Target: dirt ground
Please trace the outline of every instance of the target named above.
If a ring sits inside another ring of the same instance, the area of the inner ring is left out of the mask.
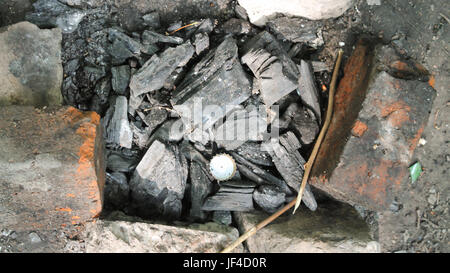
[[[367,33],[379,38],[385,43],[392,43],[403,50],[405,54],[422,64],[432,73],[434,79],[433,84],[437,92],[427,125],[422,136],[423,140],[416,149],[413,162],[417,161],[422,164],[424,171],[416,183],[410,185],[405,194],[407,202],[398,205],[399,210],[372,214],[370,220],[378,221],[382,226],[379,230],[373,224],[373,235],[380,241],[383,252],[450,252],[449,233],[449,216],[450,190],[447,169],[450,165],[450,155],[448,130],[450,113],[449,74],[450,70],[449,51],[450,2],[445,0],[422,0],[406,1],[402,0],[380,1],[381,5],[368,5],[367,0],[358,0],[353,8],[349,9],[343,17],[335,20],[328,20],[323,33],[327,49],[320,53],[321,58],[330,63],[334,58],[334,53],[340,41],[345,41],[347,57],[351,50],[352,41],[361,33]],[[0,5],[0,27],[23,20],[25,12],[31,8],[30,0],[1,0]],[[11,246],[10,250],[23,251],[31,251],[22,243],[21,247]],[[0,233],[0,246],[8,247],[7,242],[2,241]]]

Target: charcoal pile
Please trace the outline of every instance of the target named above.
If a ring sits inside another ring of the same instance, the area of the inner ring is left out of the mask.
[[[241,10],[237,11],[237,17],[222,23],[210,18],[195,20],[177,21],[170,25],[162,25],[157,11],[143,15],[136,31],[130,33],[116,22],[114,7],[107,4],[84,10],[53,0],[38,0],[28,19],[42,27],[61,27],[64,33],[63,46],[64,79],[63,94],[66,103],[84,110],[94,110],[101,114],[107,150],[107,178],[105,192],[106,207],[149,218],[158,217],[173,220],[201,221],[213,220],[223,224],[231,224],[231,211],[262,210],[273,213],[295,198],[303,175],[305,161],[318,134],[322,121],[321,95],[317,88],[310,53],[320,49],[323,44],[319,23],[295,18],[276,18],[269,22],[266,29],[257,28],[247,21]],[[304,205],[311,210],[318,208],[312,190],[308,185],[303,198]]]

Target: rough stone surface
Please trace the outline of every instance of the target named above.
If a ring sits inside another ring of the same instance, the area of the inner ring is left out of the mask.
[[[5,106],[0,108],[0,213],[2,228],[9,228],[16,231],[38,230],[47,231],[67,227],[85,222],[99,216],[102,209],[103,191],[105,180],[105,169],[102,133],[99,116],[93,112],[82,112],[72,107],[65,107],[59,108],[49,107],[44,110],[26,106]]]
[[[286,15],[304,17],[313,20],[317,20],[340,17],[347,9],[353,5],[354,0],[317,0],[313,1],[309,0],[281,0],[277,1],[263,0],[258,1],[248,0],[238,0],[239,4],[245,9],[251,22],[258,26],[262,26],[267,22],[268,18],[273,17],[278,13],[282,13]]]
[[[303,209],[298,210],[293,216],[288,212],[274,221],[269,225],[260,230],[254,235],[247,239],[246,243],[249,251],[253,253],[290,253],[294,252],[307,253],[332,253],[379,252],[379,243],[370,240],[368,229],[364,221],[360,218],[355,210],[350,206],[340,203],[335,202],[331,203],[321,204],[315,212]],[[268,217],[267,213],[259,212],[249,213],[233,212],[235,222],[237,223],[241,234]]]
[[[160,215],[169,219],[176,219],[180,217],[182,205],[181,202],[184,196],[188,171],[186,159],[180,153],[177,146],[165,145],[156,139],[149,148],[134,172],[130,182],[130,186],[132,203],[139,215],[148,216]]]
[[[336,95],[334,113],[331,123],[320,149],[312,173],[314,186],[327,192],[336,198],[374,210],[388,209],[390,205],[403,190],[404,185],[408,183],[408,170],[415,149],[428,119],[430,109],[435,96],[435,90],[426,82],[396,78],[389,74],[400,75],[391,71],[392,62],[398,62],[395,51],[386,46],[377,46],[374,50],[365,40],[361,40],[345,67],[344,76],[339,85]],[[350,135],[356,120],[367,125],[367,130],[360,136]],[[408,63],[404,62],[404,70],[410,70]]]
[[[85,247],[87,253],[100,253],[104,252],[113,253],[188,253],[217,253],[238,238],[239,234],[237,229],[211,222],[204,224],[196,224],[189,226],[173,226],[140,222],[114,221],[96,221],[98,222],[88,224],[84,233]],[[243,252],[243,248],[241,244],[233,252]]]
[[[36,26],[28,22],[22,22],[0,29],[0,55],[1,59],[0,70],[0,106],[17,104],[22,105],[33,105],[37,106],[58,105],[62,104],[61,86],[62,82],[63,70],[61,62],[61,45],[62,35],[60,29],[42,30]]]

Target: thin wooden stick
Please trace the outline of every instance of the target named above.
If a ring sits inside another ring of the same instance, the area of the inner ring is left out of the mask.
[[[332,106],[334,102],[334,94],[337,78],[338,72],[340,65],[342,57],[343,51],[339,50],[337,59],[335,67],[330,85],[330,92],[329,96],[327,113],[325,122],[322,128],[311,155],[308,161],[305,165],[305,173],[303,177],[302,184],[297,198],[293,200],[281,209],[264,220],[249,230],[235,241],[219,253],[228,253],[230,252],[239,245],[253,235],[258,231],[276,219],[285,212],[294,206],[297,202],[300,203],[302,195],[312,167],[312,163],[313,163],[318,151],[318,149],[323,139],[326,129],[327,129],[331,119],[332,110]]]
[[[303,193],[313,165],[318,152],[320,146],[331,121],[332,112],[333,112],[334,95],[336,87],[336,83],[340,65],[342,57],[343,51],[341,48],[338,52],[338,55],[334,71],[333,70],[332,80],[330,84],[330,88],[326,118],[323,126],[318,137],[308,161],[305,164],[305,173],[304,173],[300,189],[298,194],[293,212],[293,215],[299,207],[302,197]]]
[[[172,35],[180,30],[184,29],[184,28],[198,24],[200,23],[198,22],[195,22],[188,24],[177,29],[169,33],[169,35]]]

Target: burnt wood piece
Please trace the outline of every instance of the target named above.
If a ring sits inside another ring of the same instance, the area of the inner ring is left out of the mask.
[[[277,40],[268,31],[262,31],[246,43],[242,49],[243,55],[241,61],[248,66],[258,80],[259,85],[262,98],[267,107],[272,105],[285,96],[298,88],[298,82],[299,72],[297,67]]]
[[[191,207],[189,213],[190,217],[191,217],[195,220],[199,220],[203,221],[207,219],[208,214],[201,209],[202,206],[207,196],[211,194],[213,190],[213,180],[209,179],[205,172],[199,163],[195,161],[192,161],[190,167],[190,180],[191,184],[190,189]]]
[[[230,211],[250,211],[254,209],[252,197],[252,193],[247,193],[225,192],[220,192],[216,194],[206,199],[206,200],[202,207],[202,210],[209,211],[218,211],[216,210],[225,211],[223,210]]]
[[[321,115],[321,111],[319,99],[319,93],[317,88],[315,82],[313,71],[311,65],[307,62],[301,59],[300,70],[300,76],[298,81],[299,85],[298,93],[303,103],[308,109],[308,111],[311,111],[318,121],[319,125],[322,119]]]
[[[294,134],[290,131],[280,136],[279,142],[273,140],[267,143],[266,147],[272,158],[277,169],[283,178],[290,187],[297,191],[300,187],[304,172],[304,165],[306,162],[297,150],[301,147],[301,145]],[[307,207],[313,211],[317,208],[317,204],[311,191],[305,189],[302,200]]]
[[[168,144],[167,145],[155,140],[149,148],[136,168],[130,181],[130,185],[132,206],[136,211],[138,215],[145,217],[161,216],[170,220],[177,219],[181,216],[182,202],[184,195],[188,173],[187,161],[181,154],[177,146]]]

